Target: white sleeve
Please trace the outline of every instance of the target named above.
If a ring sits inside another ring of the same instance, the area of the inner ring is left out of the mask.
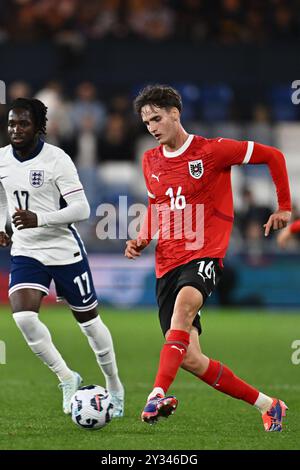
[[[36,213],[37,217],[37,221],[38,227],[42,226],[61,225],[73,223],[81,221],[89,218],[90,212],[90,207],[84,192],[82,188],[82,190],[69,193],[65,198],[68,205],[64,208],[57,211],[42,213]]]
[[[7,219],[7,200],[5,191],[0,181],[0,231],[5,231],[5,227]]]
[[[55,183],[61,194],[63,198],[64,197],[72,193],[74,193],[83,189],[81,182],[80,182],[76,167],[71,159],[65,152],[61,152],[57,159],[55,167],[55,173],[54,177],[55,179]]]

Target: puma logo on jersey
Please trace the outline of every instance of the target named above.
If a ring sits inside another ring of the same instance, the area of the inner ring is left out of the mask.
[[[153,174],[150,176],[156,179],[157,179],[158,183],[159,182],[159,178],[160,174],[157,176]]]
[[[180,348],[174,345],[172,345],[171,348],[179,350],[182,355],[185,350],[184,348]]]
[[[220,142],[224,139],[222,138],[221,138],[216,141],[219,142]]]

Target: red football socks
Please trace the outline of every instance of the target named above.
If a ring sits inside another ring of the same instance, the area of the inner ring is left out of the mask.
[[[190,334],[182,330],[170,330],[165,343],[161,351],[160,358],[159,367],[157,375],[155,380],[154,387],[159,387],[163,389],[166,394],[168,389],[174,380],[176,376],[178,370],[183,360],[187,350],[189,343]]]
[[[217,361],[210,359],[208,368],[204,375],[198,377],[199,378],[216,389],[237,399],[240,399],[252,405],[255,403],[258,397],[259,391],[248,384],[235,375],[228,367],[224,365]]]

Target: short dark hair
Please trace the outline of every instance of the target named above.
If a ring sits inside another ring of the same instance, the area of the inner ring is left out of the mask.
[[[174,107],[176,107],[181,113],[182,109],[182,100],[180,95],[178,91],[170,86],[157,84],[155,85],[149,85],[140,91],[138,95],[134,101],[134,105],[135,111],[139,114],[141,113],[141,109],[146,105],[153,105],[158,107],[168,109]]]
[[[39,133],[46,135],[47,111],[48,108],[38,99],[22,98],[18,98],[13,101],[9,107],[8,111],[15,109],[20,108],[28,110],[31,114],[37,129]]]

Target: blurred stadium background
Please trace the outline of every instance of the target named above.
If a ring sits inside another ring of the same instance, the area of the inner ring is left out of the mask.
[[[161,431],[142,427],[138,417],[155,373],[162,338],[155,314],[154,244],[134,263],[123,257],[128,224],[135,218],[127,213],[133,203],[147,203],[140,162],[144,150],[156,145],[132,110],[132,99],[146,83],[168,83],[178,88],[184,100],[183,121],[187,131],[210,137],[218,136],[257,141],[279,147],[286,155],[294,206],[293,218],[300,218],[300,103],[300,93],[292,85],[300,76],[300,0],[0,0],[0,79],[6,83],[7,103],[19,96],[38,97],[48,106],[48,142],[61,146],[75,161],[92,209],[90,220],[78,226],[87,248],[98,295],[106,307],[102,315],[113,335],[121,375],[127,393],[125,419],[109,425],[101,435],[79,432],[62,413],[55,377],[32,355],[12,321],[7,303],[9,250],[0,249],[0,346],[7,346],[7,358],[0,357],[2,367],[0,449],[299,449],[299,382],[295,367],[299,362],[299,350],[294,351],[300,320],[300,239],[295,238],[285,251],[279,250],[274,234],[265,240],[262,226],[276,205],[276,197],[270,175],[265,167],[235,167],[232,172],[235,206],[235,224],[222,283],[209,301],[212,307],[202,320],[205,333],[200,340],[209,357],[220,358],[239,375],[271,396],[278,396],[287,401],[290,411],[285,432],[277,436],[264,433],[258,413],[250,412],[243,404],[217,393],[181,371],[173,385],[181,405],[171,422],[162,423]],[[82,374],[86,383],[103,383],[97,365],[75,322],[71,322],[67,307],[54,308],[55,296],[52,290],[42,318],[49,327],[55,343],[71,366]],[[113,204],[121,238],[99,240],[104,205]],[[6,145],[6,108],[0,104],[0,146]],[[23,406],[17,406],[21,389]]]
[[[168,83],[178,88],[184,100],[183,123],[189,132],[211,137],[218,136],[257,141],[279,147],[286,155],[294,204],[294,218],[300,217],[300,161],[300,106],[292,103],[293,81],[300,78],[299,46],[300,34],[300,0],[294,0],[164,0],[60,0],[0,0],[0,79],[6,83],[8,102],[19,96],[33,96],[42,100],[49,108],[47,142],[61,146],[72,157],[78,169],[92,209],[91,219],[78,226],[89,253],[97,291],[103,302],[118,308],[149,305],[154,307],[154,246],[145,251],[142,258],[132,263],[123,257],[126,236],[117,240],[98,240],[97,227],[101,218],[96,211],[101,203],[113,204],[119,217],[119,196],[127,196],[127,205],[147,202],[140,163],[143,151],[156,145],[132,110],[132,101],[139,89],[148,83]],[[276,236],[264,239],[262,226],[276,205],[276,198],[271,179],[265,167],[233,168],[233,179],[236,219],[223,281],[210,303],[231,306],[300,307],[299,242],[296,238],[284,253],[276,246]],[[0,303],[6,303],[9,263],[9,250],[0,250]],[[6,145],[6,109],[0,105],[0,146]],[[119,227],[124,233],[123,220],[118,218]],[[49,302],[55,302],[53,291]]]

